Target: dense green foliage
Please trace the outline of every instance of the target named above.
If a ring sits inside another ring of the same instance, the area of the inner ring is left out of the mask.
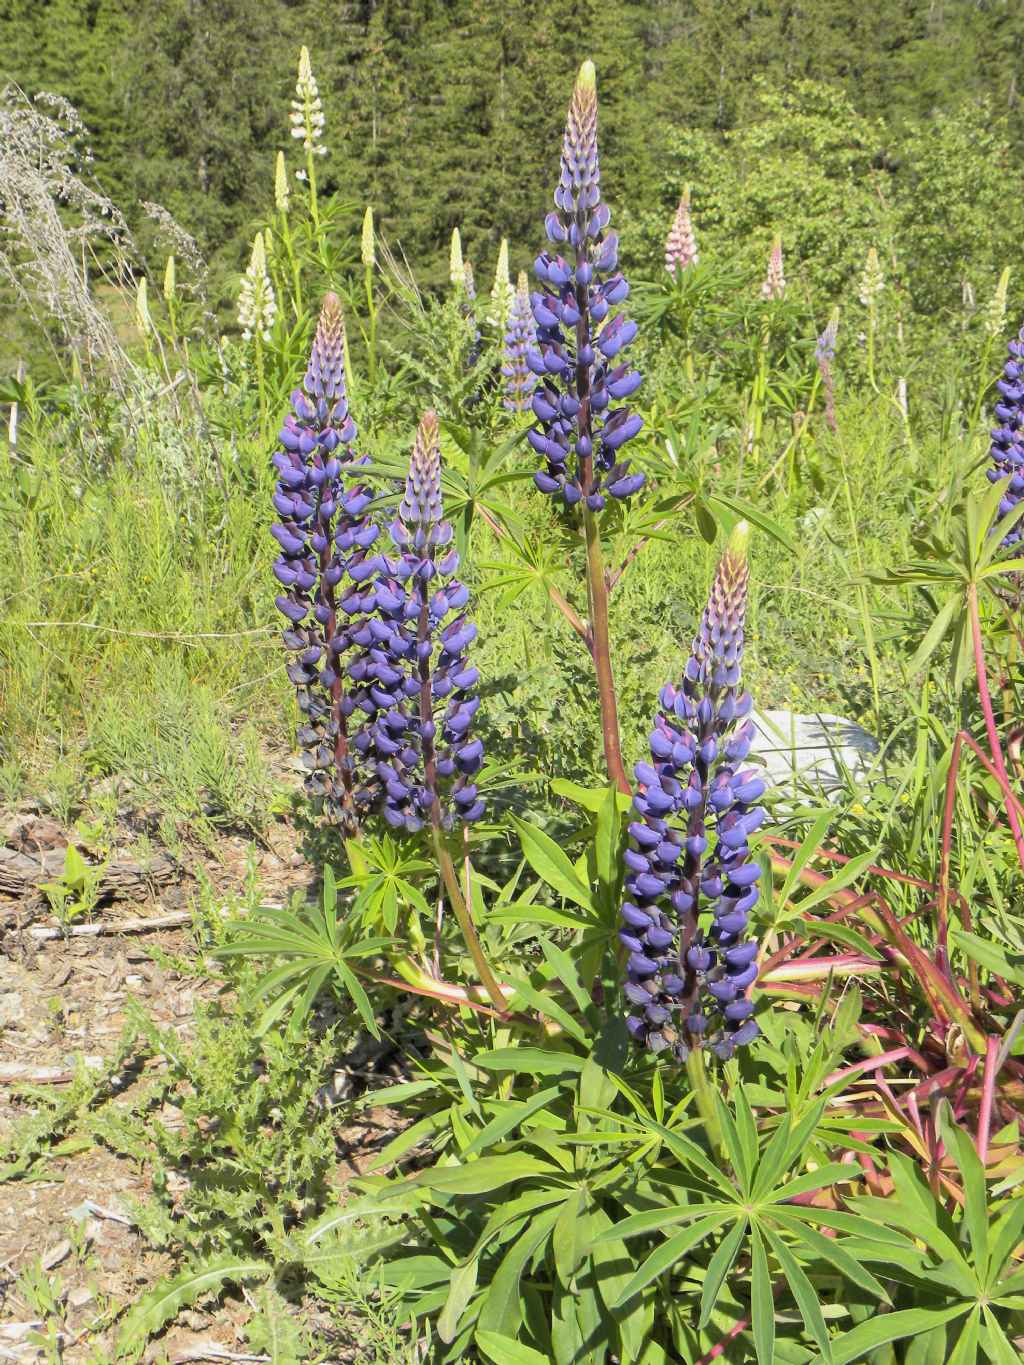
[[[295,76],[291,55],[304,42],[314,53],[330,133],[323,187],[357,206],[373,203],[385,236],[436,282],[449,231],[459,223],[474,261],[490,260],[503,234],[523,264],[532,256],[538,212],[556,161],[562,91],[585,50],[602,70],[603,158],[613,210],[665,216],[685,179],[694,180],[696,212],[727,233],[803,225],[792,241],[800,260],[832,258],[824,282],[834,290],[846,265],[846,226],[871,222],[925,179],[928,193],[914,197],[915,233],[905,244],[906,266],[931,281],[930,308],[955,298],[963,269],[977,289],[1007,252],[970,246],[977,239],[1011,242],[1021,220],[1013,185],[1024,142],[1017,73],[1024,48],[1024,12],[1010,0],[950,0],[926,6],[907,0],[829,0],[724,6],[717,0],[632,0],[485,4],[478,0],[390,0],[377,4],[272,0],[6,0],[0,7],[0,74],[28,91],[55,90],[77,104],[90,131],[99,179],[112,200],[130,210],[141,200],[163,203],[228,271],[239,268],[247,236],[272,184],[274,155],[289,142],[280,116]],[[806,80],[832,93],[813,96],[808,127],[778,120],[779,100],[807,105]],[[929,232],[943,234],[943,271],[916,259]],[[832,190],[824,199],[803,180],[808,172]],[[950,170],[940,189],[934,175],[937,163]]]

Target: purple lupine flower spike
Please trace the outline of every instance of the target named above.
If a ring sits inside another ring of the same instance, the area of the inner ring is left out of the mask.
[[[436,414],[428,411],[422,419],[414,445],[404,494],[390,532],[398,556],[386,559],[375,584],[377,616],[370,622],[376,640],[372,652],[379,665],[371,697],[379,709],[366,735],[366,749],[375,758],[375,772],[384,789],[383,816],[393,828],[416,832],[428,821],[447,828],[455,819],[472,823],[485,813],[474,778],[483,761],[483,743],[470,737],[471,723],[480,701],[473,693],[480,676],[466,655],[477,629],[467,618],[468,589],[455,577],[460,557],[451,546],[452,525],[443,519],[439,430]]]
[[[530,399],[534,384],[527,362],[528,350],[536,344],[536,331],[530,304],[527,278],[525,272],[521,272],[518,279],[517,288],[511,305],[505,337],[505,353],[502,373],[505,380],[505,391],[504,404],[507,409],[517,412],[525,412],[530,406]]]
[[[642,419],[625,406],[614,407],[635,392],[642,377],[621,361],[621,354],[637,334],[636,324],[612,309],[626,298],[629,286],[617,268],[618,244],[616,235],[608,231],[609,209],[601,200],[598,157],[596,78],[592,61],[582,64],[568,111],[554,211],[546,217],[546,231],[554,250],[539,255],[534,268],[542,288],[530,298],[537,329],[536,345],[528,351],[528,364],[538,379],[531,405],[538,424],[527,435],[533,449],[545,459],[545,468],[534,475],[538,489],[573,506],[585,498],[592,512],[604,507],[605,493],[622,499],[636,492],[645,480],[621,459],[621,448],[641,429]]]
[[[999,426],[992,428],[990,454],[993,466],[985,472],[990,482],[997,483],[1009,478],[1009,482],[1000,501],[997,515],[1000,520],[1010,513],[1024,495],[1024,326],[1017,337],[1009,342],[1007,359],[1001,379],[997,381],[998,397],[993,410]],[[1024,530],[1019,522],[1005,535],[1002,543],[1007,548],[1020,544],[1024,538]]]
[[[270,528],[282,551],[272,570],[284,590],[275,603],[288,622],[283,639],[293,658],[287,667],[304,719],[298,730],[308,794],[323,801],[325,812],[351,831],[360,808],[372,801],[372,789],[358,780],[353,761],[351,717],[373,713],[359,689],[345,691],[341,656],[353,646],[352,630],[344,618],[355,605],[343,579],[362,579],[377,566],[369,551],[379,531],[366,515],[371,493],[358,484],[346,485],[345,475],[362,461],[351,447],[357,431],[348,409],[344,375],[344,326],[338,297],[328,292],[323,303],[302,388],[291,393],[292,411],[285,421],[273,460],[278,476],[272,501],[280,519]]]
[[[693,1047],[707,1045],[723,1059],[759,1034],[747,993],[756,976],[757,943],[744,937],[750,911],[758,897],[759,864],[751,858],[748,840],[765,816],[757,804],[766,786],[756,771],[742,769],[753,735],[751,695],[741,690],[740,671],[749,570],[746,557],[747,525],[737,525],[717,569],[711,593],[680,685],[667,684],[660,693],[661,706],[650,739],[651,762],[637,763],[631,843],[625,855],[628,870],[620,939],[628,951],[626,993],[631,1009],[627,1024],[633,1039],[657,1052],[669,1049],[682,1061]]]

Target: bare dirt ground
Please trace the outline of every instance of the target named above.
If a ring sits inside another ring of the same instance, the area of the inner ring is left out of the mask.
[[[61,1361],[97,1365],[113,1360],[114,1318],[171,1269],[170,1258],[150,1247],[133,1223],[131,1209],[152,1194],[145,1164],[91,1141],[58,1142],[27,1170],[4,1179],[0,1159],[0,1362]],[[40,1112],[39,1093],[57,1100],[69,1091],[77,1066],[109,1071],[124,1032],[128,1002],[136,1000],[156,1024],[188,1037],[197,1000],[216,995],[216,983],[173,970],[193,949],[189,926],[82,937],[40,939],[40,930],[56,923],[43,900],[29,898],[0,900],[0,1158],[15,1129]],[[230,837],[156,890],[101,905],[91,919],[109,927],[132,920],[151,920],[186,911],[195,896],[197,866],[218,890],[237,891],[245,880],[250,841]],[[185,1310],[146,1355],[148,1361],[261,1360],[246,1347],[242,1328],[252,1309],[242,1296],[222,1300],[209,1311]],[[309,876],[294,850],[294,833],[282,822],[257,854],[257,874],[267,900],[285,901],[294,887],[305,887]],[[358,1128],[339,1131],[339,1187],[363,1164],[360,1158],[392,1134],[376,1110]],[[128,1103],[147,1077],[129,1064],[113,1081],[116,1102]],[[16,831],[0,820],[0,837],[24,847],[24,817]]]

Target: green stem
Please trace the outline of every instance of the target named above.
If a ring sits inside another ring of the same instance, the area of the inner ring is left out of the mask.
[[[259,398],[259,424],[261,433],[266,425],[267,406],[266,402],[262,348],[262,339],[257,329],[254,336],[256,373]]]
[[[712,1151],[720,1159],[724,1159],[724,1152],[721,1130],[705,1062],[703,1048],[694,1046],[689,1053],[686,1064],[687,1072],[695,1099],[698,1112],[703,1122]]]
[[[368,376],[371,387],[375,384],[377,367],[377,310],[375,304],[373,284],[373,266],[368,264],[365,268],[365,287],[367,303],[369,328],[368,332],[367,357]]]
[[[857,588],[866,651],[871,675],[875,731],[881,733],[880,686],[878,656],[869,607],[866,585],[861,582]],[[838,442],[845,498],[859,576],[863,579],[864,569],[863,558],[846,459],[845,444],[840,435]]]
[[[877,392],[877,386],[875,378],[875,340],[876,318],[876,304],[872,298],[868,308],[867,333],[867,373],[869,385]]]
[[[584,503],[584,522],[587,551],[587,580],[590,620],[589,644],[598,684],[603,746],[608,776],[624,794],[630,794],[632,789],[626,774],[622,757],[615,687],[611,661],[607,586],[598,524],[594,513]]]
[[[433,820],[431,825],[435,855],[450,902],[480,980],[497,1009],[504,1014],[507,1010],[507,1003],[501,988],[489,964],[475,929],[470,912],[463,897],[454,865],[437,824]]]
[[[281,223],[281,236],[285,246],[286,256],[291,270],[293,283],[293,293],[292,306],[297,321],[302,313],[302,298],[300,269],[294,251],[290,229],[286,213],[282,211],[280,215]]]

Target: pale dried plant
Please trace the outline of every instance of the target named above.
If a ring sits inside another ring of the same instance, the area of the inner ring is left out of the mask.
[[[40,94],[31,99],[17,86],[9,83],[0,93],[0,276],[22,315],[32,320],[64,359],[69,348],[85,372],[101,368],[115,387],[124,387],[134,369],[116,334],[111,318],[96,301],[96,285],[105,284],[123,292],[131,290],[135,249],[127,224],[117,207],[85,178],[92,157],[85,142],[86,131],[73,107],[59,96]]]

